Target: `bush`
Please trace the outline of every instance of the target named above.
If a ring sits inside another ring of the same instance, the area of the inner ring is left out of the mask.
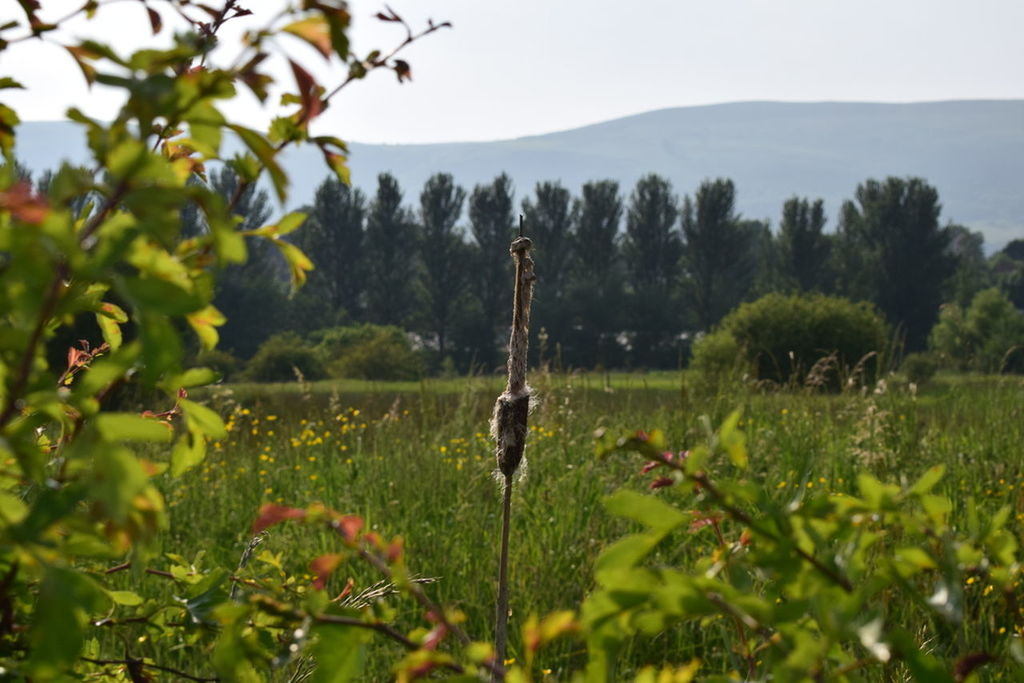
[[[745,365],[749,365],[736,338],[727,330],[719,329],[700,338],[696,341],[690,367],[699,372],[709,376],[718,375],[740,369]]]
[[[249,362],[246,372],[247,378],[254,381],[273,382],[293,381],[297,378],[296,369],[307,380],[324,379],[327,375],[324,366],[315,350],[298,335],[293,332],[284,332],[272,336],[263,343]]]
[[[319,340],[315,350],[333,377],[378,380],[417,380],[423,373],[422,358],[413,348],[405,332],[400,327],[361,324],[352,326],[331,328],[314,333],[313,338]]]
[[[884,350],[888,327],[877,311],[868,303],[855,303],[846,299],[821,295],[794,295],[770,294],[754,302],[743,304],[722,320],[717,331],[704,337],[695,346],[693,364],[705,371],[731,370],[738,363],[749,363],[757,378],[782,383],[796,379],[802,382],[812,369],[815,376],[806,380],[833,388],[839,387],[840,373],[854,370],[865,373],[869,381],[878,369],[878,356],[870,355]]]
[[[930,346],[946,362],[961,370],[972,370],[984,372],[1024,372],[1024,313],[1019,312],[1006,295],[995,287],[977,293],[967,310],[955,304],[943,305],[938,321],[930,334]]]
[[[908,381],[920,386],[928,382],[935,374],[939,366],[938,360],[932,353],[912,353],[905,358],[901,366],[902,371]]]
[[[228,381],[237,376],[242,368],[242,361],[232,354],[221,349],[215,348],[216,349],[203,350],[197,355],[195,361],[197,366],[207,367],[217,372],[222,381]]]

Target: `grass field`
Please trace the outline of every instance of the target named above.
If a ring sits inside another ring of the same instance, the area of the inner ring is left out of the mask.
[[[528,615],[576,608],[592,586],[592,563],[600,550],[631,527],[604,512],[599,500],[621,486],[646,491],[649,479],[638,475],[642,462],[622,457],[595,459],[592,434],[599,427],[664,429],[674,450],[687,448],[701,438],[699,416],[707,414],[716,425],[733,409],[742,408],[753,477],[782,500],[798,498],[810,490],[853,491],[856,473],[865,469],[884,481],[910,482],[935,463],[948,467],[939,490],[954,499],[954,519],[962,520],[969,498],[987,515],[1006,504],[1012,505],[1011,529],[1020,538],[1024,520],[1024,382],[1019,378],[940,377],[919,392],[900,384],[838,395],[762,392],[741,385],[709,388],[678,373],[535,376],[540,402],[531,415],[527,474],[515,489],[511,569],[512,608],[510,657],[519,654],[518,627]],[[491,638],[499,527],[499,495],[487,422],[500,381],[492,377],[404,383],[339,382],[308,385],[242,385],[214,388],[204,397],[227,417],[229,437],[213,444],[204,464],[179,479],[165,482],[175,536],[167,539],[163,550],[192,559],[200,551],[210,560],[232,566],[250,539],[249,528],[261,503],[303,506],[319,501],[342,512],[358,514],[384,536],[403,535],[412,571],[439,579],[429,589],[436,600],[463,610],[469,635],[482,640]],[[309,559],[338,548],[333,540],[310,527],[275,526],[259,548],[257,563],[277,562],[300,583],[309,581]],[[678,628],[652,641],[636,641],[627,661],[682,662],[696,656],[714,666],[725,643],[725,628]],[[969,652],[985,649],[999,634],[1024,631],[1024,612],[1009,622],[987,610],[986,585],[967,585],[973,609],[957,635]],[[554,681],[583,662],[583,645],[566,640],[544,651],[542,667]],[[367,680],[382,680],[400,652],[387,642],[373,645]],[[349,575],[361,586],[378,580],[369,569],[354,561],[337,572],[330,590],[339,590]],[[698,535],[682,535],[670,554],[673,562],[686,565],[689,545],[703,541]],[[422,615],[411,604],[396,600],[396,620],[407,629]],[[1010,668],[989,667],[995,679]],[[930,628],[925,624],[906,624],[913,631]],[[667,488],[665,496],[684,495]]]

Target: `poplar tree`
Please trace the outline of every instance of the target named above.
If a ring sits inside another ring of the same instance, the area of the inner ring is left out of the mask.
[[[344,184],[332,177],[328,177],[317,188],[305,222],[298,233],[296,242],[317,267],[309,274],[307,284],[299,295],[306,303],[318,302],[328,307],[328,319],[361,319],[365,305],[365,261],[363,257],[365,241],[366,197],[362,191]]]
[[[752,278],[750,231],[744,229],[735,211],[735,186],[731,180],[719,178],[713,181],[707,180],[701,184],[692,200],[688,196],[684,201],[682,212],[683,260],[687,279],[687,290],[700,330],[707,330],[742,299],[741,287],[737,287],[737,279],[749,283]]]
[[[489,367],[497,362],[498,330],[505,331],[505,321],[511,294],[512,266],[508,254],[508,245],[515,233],[514,196],[512,182],[507,174],[502,173],[489,185],[476,185],[470,197],[468,210],[471,230],[474,239],[471,282],[479,305],[478,315],[466,316],[462,319],[463,336],[469,341],[475,341],[481,355],[477,360]]]
[[[568,286],[573,309],[573,347],[577,360],[581,365],[611,367],[623,363],[616,338],[624,323],[624,275],[619,243],[619,232],[623,215],[623,204],[617,181],[605,180],[584,183],[581,198],[576,200],[574,212],[576,217],[575,237],[576,255],[570,273],[571,279]]]
[[[575,252],[572,233],[575,209],[569,191],[557,182],[543,182],[536,185],[533,200],[526,198],[522,204],[527,236],[533,241],[534,260],[541,264],[538,294],[533,306],[533,331],[546,330],[552,346],[566,344],[571,324],[572,309],[567,296],[566,286],[570,279],[569,274]]]
[[[786,285],[794,287],[799,291],[825,291],[827,287],[828,263],[831,246],[828,237],[823,232],[826,221],[822,199],[818,199],[812,203],[807,199],[794,196],[786,201],[783,208],[778,237],[779,253],[783,278]]]
[[[671,363],[677,352],[671,338],[683,329],[684,324],[676,308],[681,243],[676,224],[679,216],[676,197],[668,180],[656,174],[649,174],[638,181],[630,197],[626,220],[626,232],[623,244],[623,254],[630,291],[627,299],[628,319],[633,333],[631,343],[631,357],[636,364],[660,366]]]
[[[365,259],[367,314],[369,321],[379,324],[407,325],[417,306],[415,284],[416,278],[416,234],[413,214],[402,205],[403,195],[397,180],[389,172],[378,175],[378,188],[368,210],[365,235]]]
[[[440,358],[444,358],[453,315],[461,297],[463,288],[470,275],[468,249],[463,239],[461,230],[456,227],[466,196],[465,190],[455,184],[451,174],[438,173],[428,179],[420,196],[418,247],[423,268],[422,280],[427,318],[425,326],[436,339]]]

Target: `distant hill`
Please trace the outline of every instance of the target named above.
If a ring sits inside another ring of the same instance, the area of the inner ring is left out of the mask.
[[[906,104],[753,102],[666,109],[556,133],[495,142],[408,145],[351,145],[353,182],[372,195],[377,173],[390,170],[399,180],[410,204],[414,203],[425,180],[435,171],[449,172],[468,189],[505,171],[514,179],[520,200],[541,180],[560,180],[575,193],[586,180],[611,178],[619,181],[626,195],[641,175],[654,171],[670,178],[678,194],[692,193],[703,178],[730,177],[737,183],[739,211],[745,216],[777,222],[783,201],[794,194],[825,199],[830,218],[834,218],[843,199],[851,198],[858,183],[870,177],[921,175],[938,189],[943,206],[942,220],[960,222],[984,233],[990,249],[1024,236],[1024,100],[954,101]],[[50,168],[62,158],[84,160],[85,154],[76,126],[69,123],[37,122],[20,126],[18,154],[32,169]],[[285,162],[293,180],[290,205],[307,203],[326,172],[315,148],[289,151]]]

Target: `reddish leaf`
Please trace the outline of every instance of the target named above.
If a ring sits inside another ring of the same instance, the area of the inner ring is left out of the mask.
[[[349,577],[344,588],[342,590],[331,602],[340,602],[346,597],[351,594],[354,588],[354,580],[350,577]]]
[[[293,61],[289,60],[297,85],[302,108],[301,121],[305,123],[313,119],[323,111],[323,103],[320,97],[320,87],[310,73]]]
[[[326,59],[331,59],[333,48],[331,40],[330,28],[326,19],[322,16],[313,16],[289,24],[280,30],[291,34],[301,39],[316,49]]]
[[[76,62],[82,72],[87,84],[93,84],[97,75],[97,71],[94,66],[84,60],[96,58],[97,55],[91,51],[81,46],[65,46],[65,48]]]
[[[389,545],[386,554],[386,560],[390,563],[394,563],[399,561],[402,559],[404,552],[404,544],[403,539],[399,537],[394,539]]]
[[[251,531],[255,535],[272,526],[283,521],[303,519],[306,513],[303,509],[290,507],[271,503],[268,503],[261,506],[257,519],[253,523]]]
[[[162,20],[160,14],[154,9],[146,7],[153,35],[158,34],[162,28]]]
[[[358,535],[364,524],[363,518],[351,515],[345,515],[334,521],[332,525],[347,542],[353,542],[357,539]]]
[[[651,482],[649,486],[652,490],[665,487],[671,486],[676,482],[670,477],[664,476],[658,478]]]
[[[400,59],[396,59],[393,67],[399,82],[408,81],[412,81],[411,73],[411,69],[408,63]]]
[[[309,566],[311,572],[314,576],[313,586],[318,590],[323,590],[329,577],[340,564],[343,558],[342,554],[333,553],[322,555],[312,560]]]
[[[693,533],[700,530],[702,528],[716,524],[722,519],[722,516],[718,514],[704,514],[698,511],[693,511],[694,518],[689,527],[689,532]]]
[[[422,647],[427,650],[435,650],[448,633],[448,628],[442,623],[440,623],[430,631],[423,640]]]
[[[26,181],[20,181],[8,189],[0,193],[0,210],[8,210],[15,219],[25,223],[34,224],[39,224],[45,219],[49,212],[49,206],[45,198],[33,192],[30,184]]]

